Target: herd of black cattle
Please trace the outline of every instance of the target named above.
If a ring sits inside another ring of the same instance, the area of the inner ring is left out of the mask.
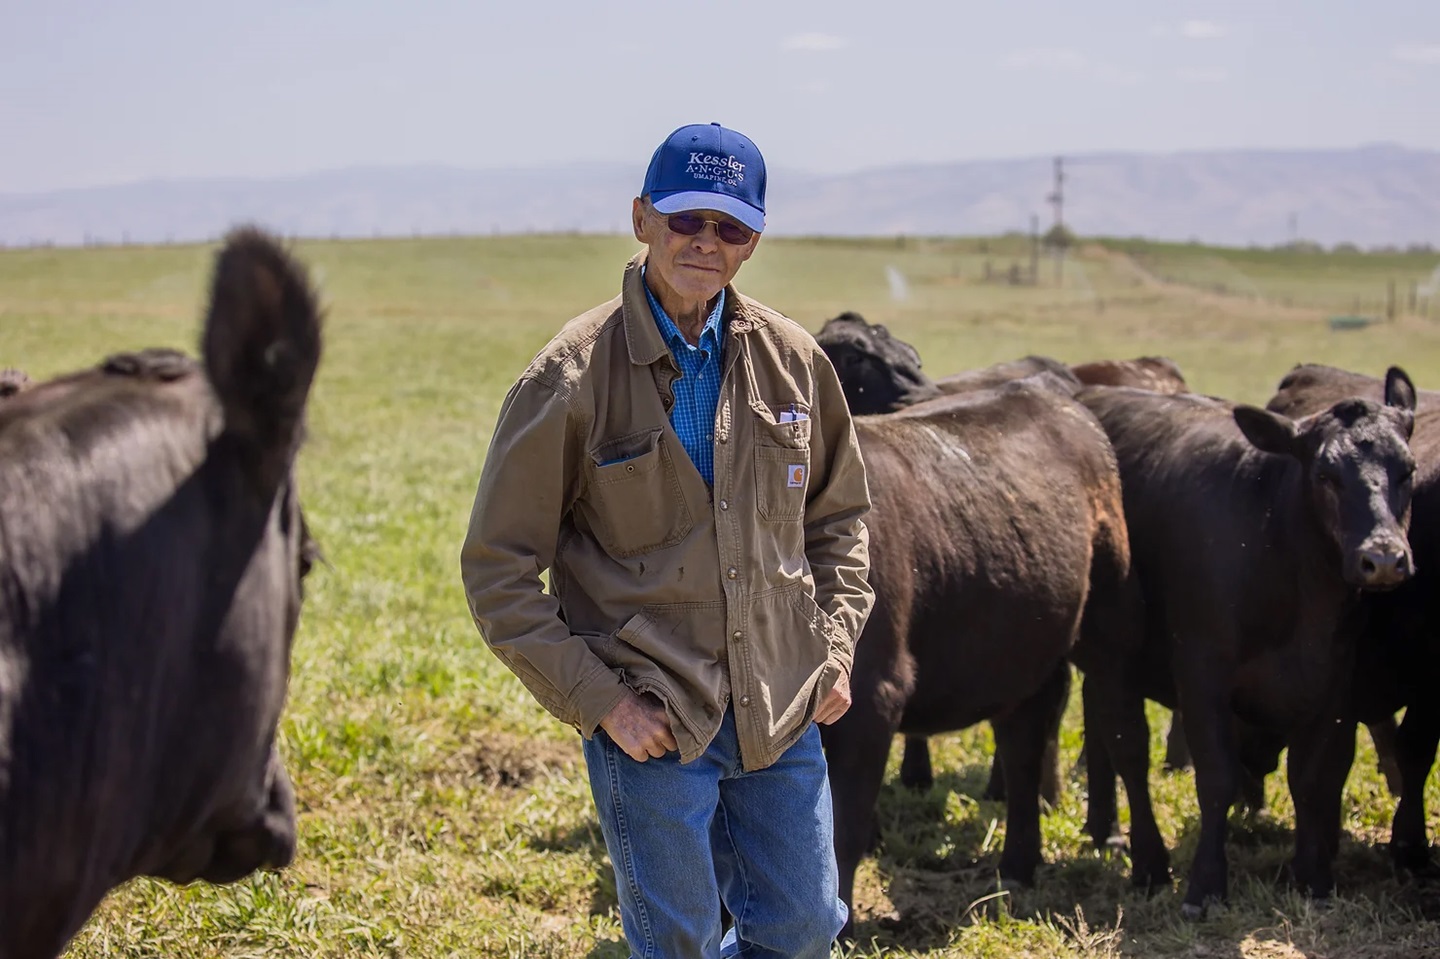
[[[902,779],[913,786],[931,780],[926,736],[990,720],[997,744],[992,789],[1008,802],[1001,880],[1030,884],[1041,861],[1040,800],[1057,789],[1056,742],[1074,665],[1082,673],[1089,835],[1103,846],[1116,830],[1116,775],[1127,790],[1134,883],[1151,888],[1170,884],[1169,856],[1150,805],[1146,698],[1176,709],[1193,759],[1202,825],[1182,908],[1193,918],[1227,892],[1226,815],[1237,798],[1263,802],[1263,780],[1285,748],[1295,811],[1293,880],[1316,898],[1332,893],[1343,789],[1360,721],[1385,734],[1399,796],[1390,851],[1404,870],[1430,868],[1423,790],[1440,738],[1440,635],[1430,579],[1440,567],[1440,394],[1420,393],[1397,367],[1380,380],[1315,365],[1294,368],[1264,410],[1189,393],[1176,365],[1158,357],[1070,366],[1037,357],[932,381],[914,349],[853,314],[841,315],[816,335],[844,384],[869,473],[873,611],[856,651],[850,713],[823,731],[831,774],[843,898],[850,902],[856,866],[875,836],[875,805],[894,734],[906,735]],[[0,375],[0,959],[49,959],[61,951],[109,889],[136,875],[221,882],[289,862],[295,851],[295,801],[274,747],[305,575],[315,555],[291,476],[320,351],[320,314],[301,266],[262,232],[235,232],[218,255],[199,363],[171,351],[135,352],[37,386],[12,370]]]

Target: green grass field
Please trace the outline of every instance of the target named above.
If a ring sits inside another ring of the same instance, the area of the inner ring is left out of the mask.
[[[614,294],[633,241],[614,237],[505,238],[297,243],[329,305],[324,356],[301,465],[303,501],[328,561],[311,575],[280,739],[300,800],[300,853],[293,867],[221,889],[137,881],[112,895],[74,942],[69,957],[624,957],[612,883],[573,731],[551,720],[487,650],[468,618],[456,558],[497,408],[510,382],[565,319]],[[1180,362],[1195,390],[1260,403],[1294,362],[1319,360],[1374,374],[1399,361],[1422,387],[1440,388],[1440,321],[1410,315],[1360,330],[1332,332],[1325,322],[1330,306],[1388,276],[1419,278],[1434,264],[1324,255],[1251,261],[1240,251],[1086,244],[1066,266],[1065,283],[1030,288],[984,281],[1026,255],[1018,240],[769,240],[740,274],[740,287],[815,330],[825,318],[853,308],[916,344],[934,376],[1025,354],[1047,353],[1068,361],[1162,353]],[[1073,770],[1081,739],[1074,709],[1063,739],[1068,791],[1043,826],[1048,860],[1033,891],[992,896],[1004,821],[1000,804],[977,801],[990,751],[988,727],[935,738],[937,785],[925,795],[905,791],[892,770],[881,798],[882,848],[862,865],[857,891],[858,956],[946,957],[1095,956],[1413,957],[1440,955],[1440,892],[1393,876],[1383,852],[1392,806],[1365,738],[1347,789],[1339,897],[1319,910],[1279,884],[1293,821],[1282,774],[1270,784],[1272,819],[1234,822],[1231,903],[1200,925],[1180,921],[1178,890],[1146,899],[1129,891],[1124,856],[1100,857],[1082,835],[1084,777]],[[211,247],[0,250],[0,362],[43,378],[140,345],[194,349]],[[1163,710],[1155,709],[1155,803],[1180,876],[1189,862],[1198,829],[1192,776],[1158,772]],[[1226,258],[1266,294],[1223,295],[1203,278]],[[888,268],[904,276],[908,297],[891,299]],[[1430,828],[1440,827],[1440,789],[1432,778]]]

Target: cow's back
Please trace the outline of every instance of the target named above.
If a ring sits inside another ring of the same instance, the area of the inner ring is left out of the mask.
[[[1005,384],[1038,374],[1048,373],[1078,387],[1079,383],[1068,366],[1058,360],[1046,356],[1030,355],[1016,360],[997,363],[990,366],[954,373],[938,380],[934,383],[943,394],[952,395],[996,388]]]
[[[1127,386],[1167,394],[1188,392],[1188,385],[1178,365],[1167,357],[1157,356],[1146,356],[1124,360],[1100,360],[1072,365],[1069,369],[1081,384],[1089,385]]]

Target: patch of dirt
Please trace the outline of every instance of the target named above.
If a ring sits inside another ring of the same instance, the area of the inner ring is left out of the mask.
[[[575,770],[582,759],[577,743],[569,741],[562,742],[534,737],[523,737],[501,732],[485,732],[474,736],[473,755],[473,767],[480,780],[493,788],[518,789],[537,779],[549,777],[557,772]]]

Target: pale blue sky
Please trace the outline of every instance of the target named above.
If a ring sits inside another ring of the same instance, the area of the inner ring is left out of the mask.
[[[1266,0],[1174,3],[1163,0],[1057,0],[1013,2],[731,0],[721,3],[531,0],[387,3],[325,0],[0,0],[0,194],[165,177],[273,176],[352,166],[436,163],[480,169],[614,160],[643,166],[657,141],[679,124],[717,120],[748,133],[773,165],[828,173],[888,164],[1094,151],[1333,147],[1383,141],[1440,150],[1440,3],[1435,0]]]

